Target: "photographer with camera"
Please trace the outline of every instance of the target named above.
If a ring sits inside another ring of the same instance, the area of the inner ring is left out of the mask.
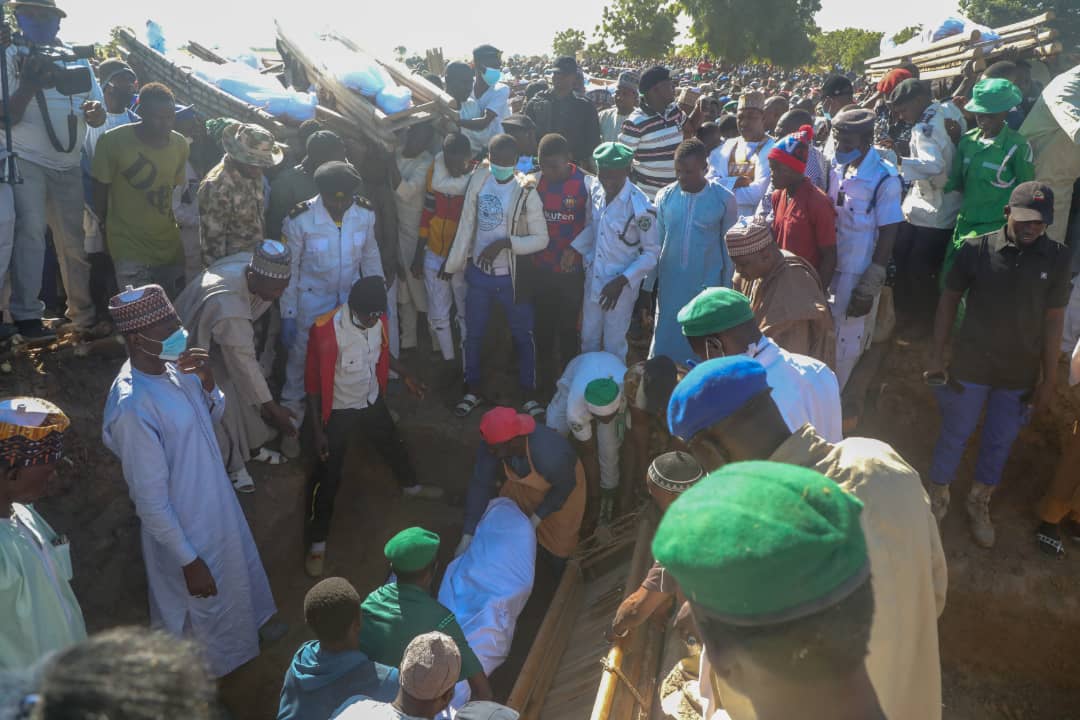
[[[84,248],[83,213],[84,204],[80,160],[87,127],[99,127],[105,120],[101,91],[88,63],[89,52],[66,45],[57,36],[61,20],[67,15],[55,6],[55,0],[18,0],[6,3],[13,8],[19,31],[6,49],[9,97],[1,112],[12,128],[13,148],[18,156],[22,183],[14,186],[15,226],[10,265],[11,297],[9,311],[23,340],[47,339],[55,333],[42,324],[44,305],[39,299],[45,255],[46,226],[51,227],[61,276],[67,296],[67,316],[71,330],[84,336],[92,333],[96,314],[89,287],[90,267]]]

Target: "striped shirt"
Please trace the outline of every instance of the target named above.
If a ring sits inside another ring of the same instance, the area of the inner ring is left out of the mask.
[[[673,104],[662,113],[653,113],[643,108],[636,108],[622,125],[619,141],[635,151],[631,179],[652,201],[659,190],[675,181],[674,159],[675,151],[684,138],[681,129],[686,117],[677,105]]]

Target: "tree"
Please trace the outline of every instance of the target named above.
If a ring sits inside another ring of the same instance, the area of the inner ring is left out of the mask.
[[[608,47],[603,38],[595,38],[592,42],[588,43],[583,50],[584,57],[591,62],[596,61],[605,60],[613,54]]]
[[[393,51],[398,61],[403,62],[407,54],[407,48],[402,45],[394,47]]]
[[[1055,11],[1056,17],[1054,24],[1061,33],[1066,52],[1072,52],[1080,39],[1080,2],[1076,0],[959,0],[959,8],[961,13],[978,23],[994,28],[1021,21],[1050,10]]]
[[[896,45],[899,45],[912,39],[921,33],[923,29],[923,25],[913,25],[904,28],[891,37],[892,42]]]
[[[862,71],[864,61],[879,54],[880,43],[883,33],[854,28],[842,29],[818,34],[813,39],[815,47],[814,58],[817,63],[832,68],[837,67],[858,72]]]
[[[571,28],[555,33],[552,43],[552,48],[556,56],[575,56],[585,48],[586,39],[583,31]]]
[[[821,0],[681,0],[681,5],[691,18],[690,32],[694,40],[706,46],[712,54],[722,57],[727,61],[740,62],[752,59],[766,60],[780,65],[795,66],[804,64],[812,58],[814,47],[809,36],[817,31],[813,16],[821,9]]]
[[[614,45],[622,45],[624,55],[639,58],[656,58],[666,56],[671,50],[676,33],[676,21],[679,11],[665,0],[616,0],[604,7],[601,25],[596,29]]]

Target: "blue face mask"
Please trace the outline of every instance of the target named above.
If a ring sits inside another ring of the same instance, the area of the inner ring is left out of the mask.
[[[845,153],[836,152],[835,156],[835,162],[840,165],[847,165],[852,163],[859,159],[863,155],[863,151],[859,149],[854,149]]]
[[[496,68],[485,68],[482,76],[485,83],[489,86],[493,86],[500,81],[502,75],[500,70]]]
[[[159,359],[170,362],[174,362],[178,360],[180,355],[187,349],[187,344],[189,335],[187,330],[181,326],[164,340],[160,341],[162,348],[156,355]],[[147,340],[152,340],[141,334],[139,335]]]
[[[35,44],[48,44],[54,42],[58,33],[60,25],[60,16],[54,13],[39,17],[35,17],[22,13],[17,13],[16,17],[20,30],[27,40]]]
[[[490,164],[490,170],[493,177],[500,182],[506,182],[514,175],[515,169],[513,166],[501,166],[493,164]]]

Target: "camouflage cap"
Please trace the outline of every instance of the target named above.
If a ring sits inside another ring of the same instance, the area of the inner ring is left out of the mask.
[[[228,156],[240,163],[265,168],[275,166],[281,162],[284,156],[284,152],[280,144],[276,143],[273,135],[266,129],[254,124],[238,124],[226,126],[222,134],[222,146]]]

